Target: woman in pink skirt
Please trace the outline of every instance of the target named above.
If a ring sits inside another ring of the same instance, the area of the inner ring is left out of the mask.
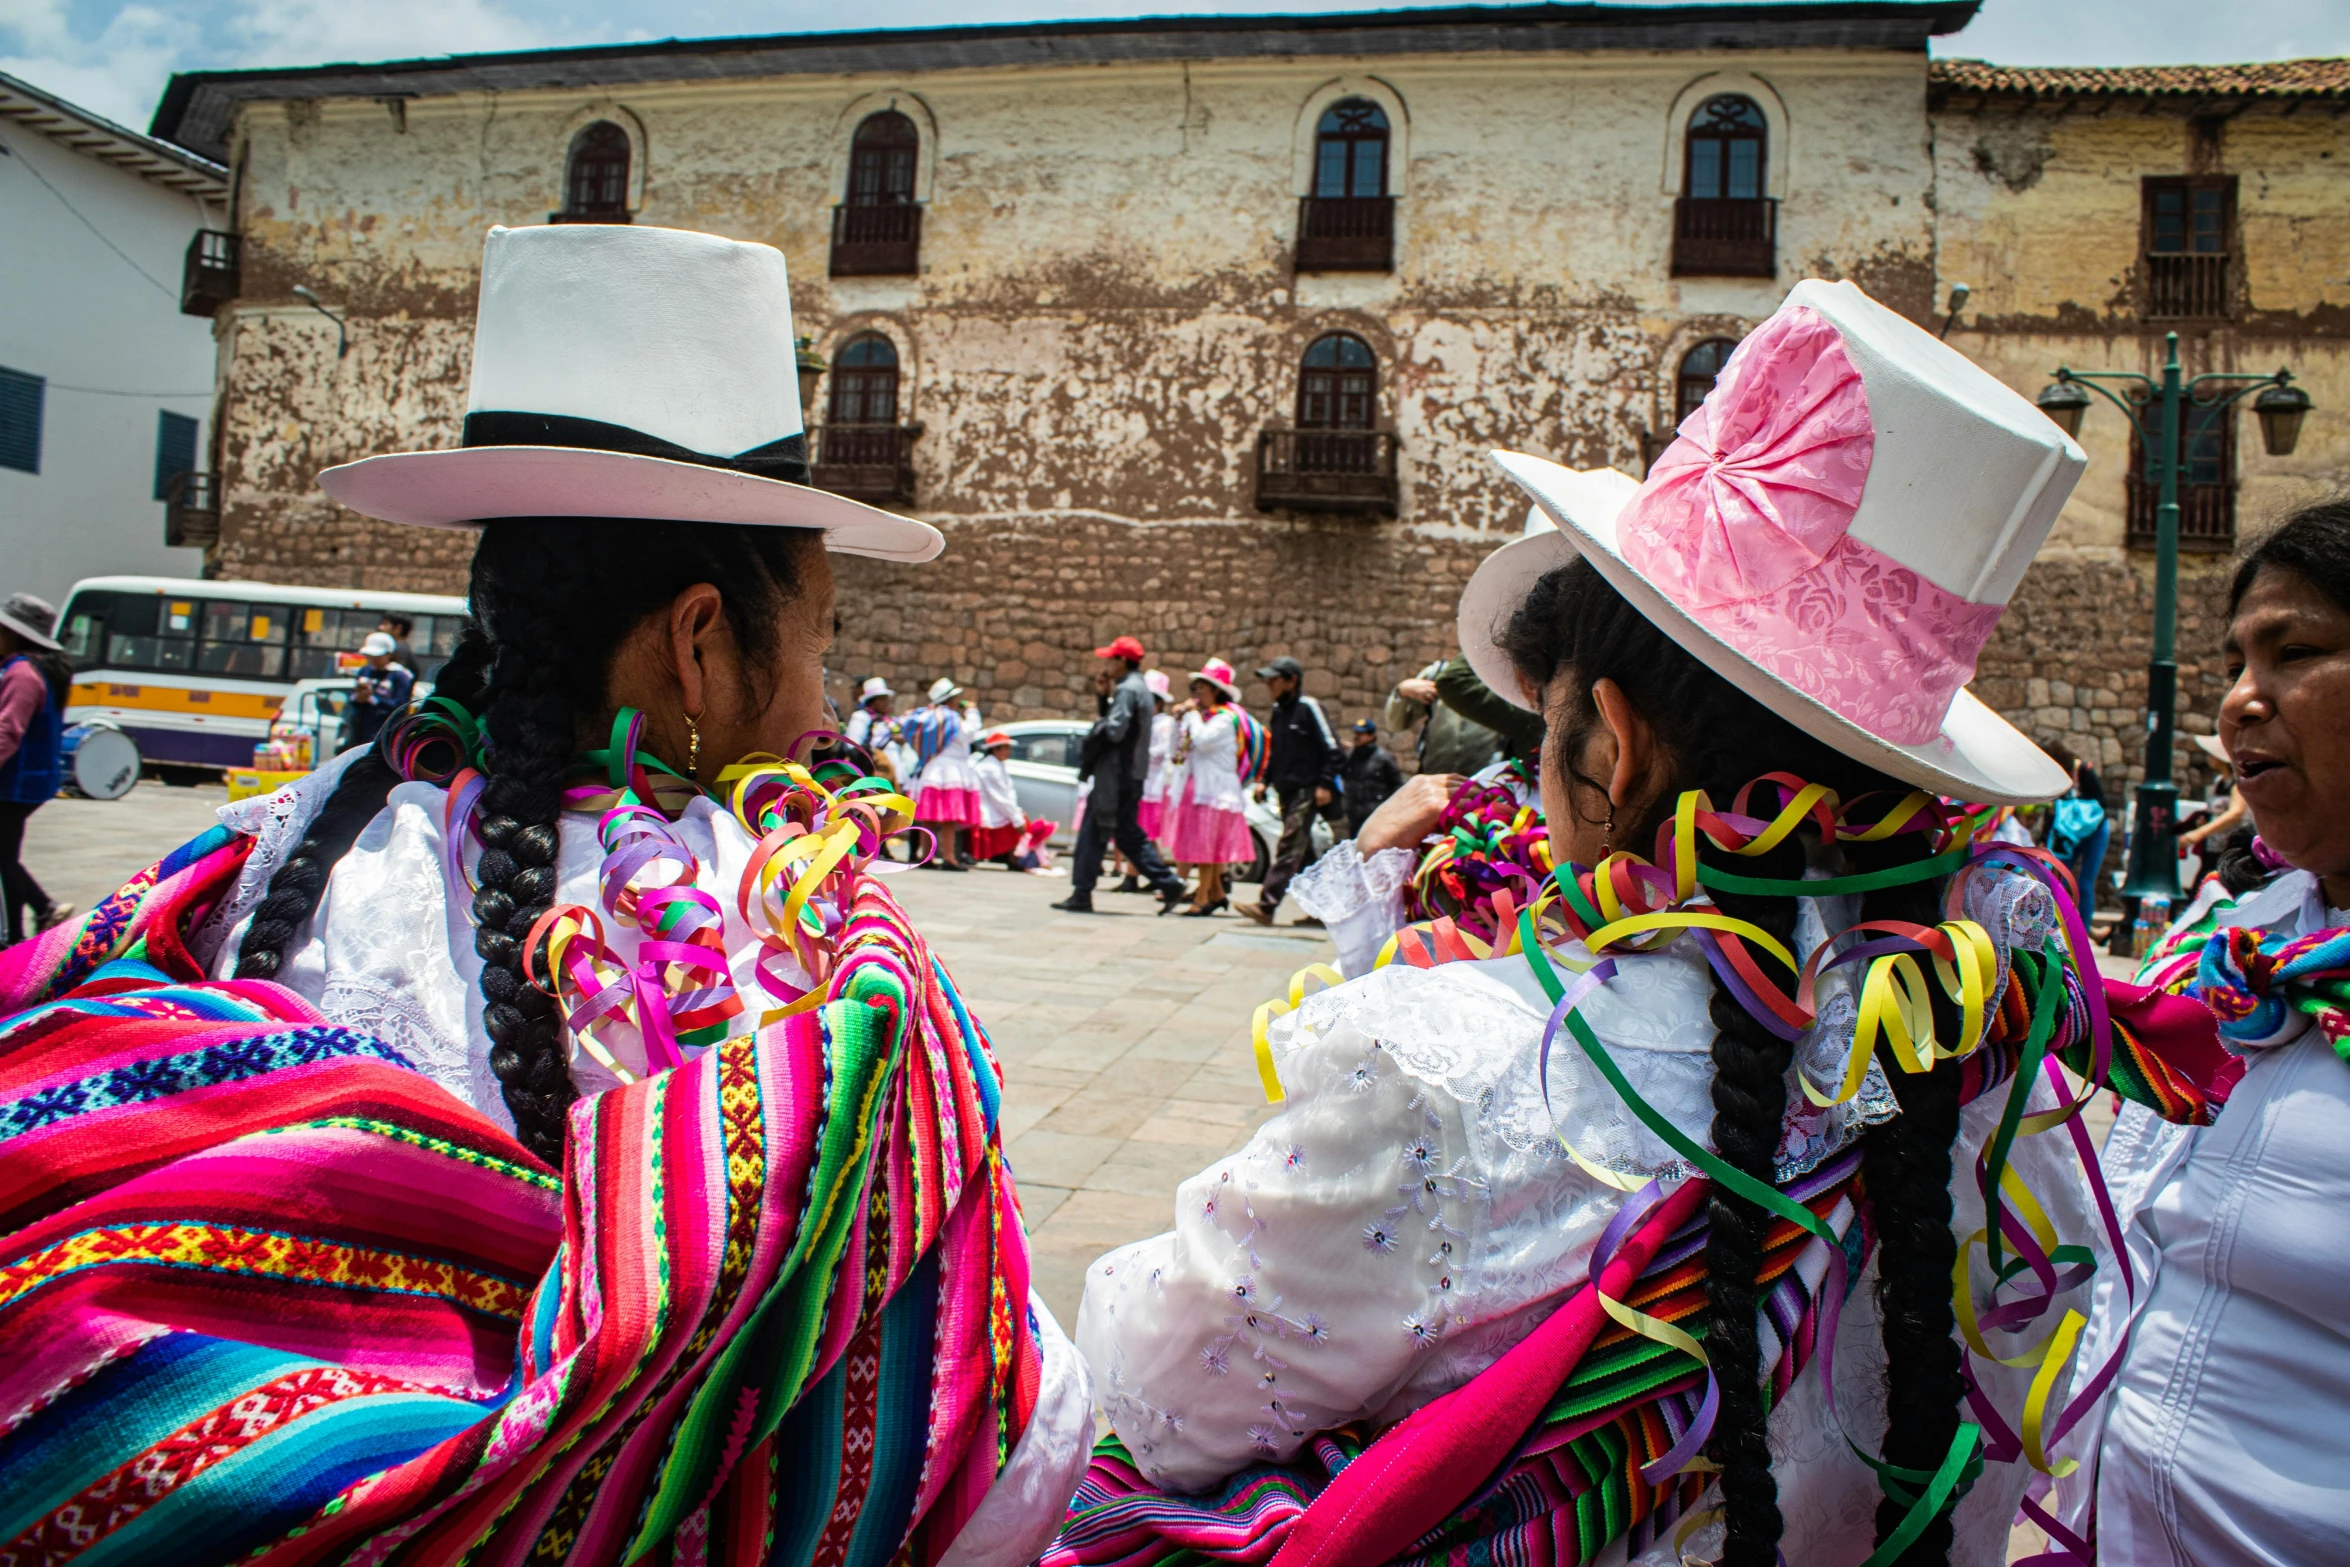
[[[1167,824],[1166,800],[1173,771],[1172,754],[1180,725],[1169,711],[1171,681],[1168,675],[1159,669],[1146,672],[1145,681],[1155,700],[1147,769],[1137,816],[1143,833],[1165,844],[1163,829]]]
[[[1251,858],[1253,846],[1246,822],[1237,680],[1229,663],[1211,657],[1191,679],[1192,700],[1183,712],[1174,751],[1176,799],[1166,815],[1164,841],[1169,858],[1185,869],[1197,869],[1198,879],[1188,916],[1204,917],[1229,906],[1225,888],[1225,865]]]
[[[963,833],[982,824],[981,796],[972,763],[971,743],[984,727],[975,705],[965,702],[959,710],[950,705],[963,689],[943,675],[929,687],[927,705],[908,715],[904,728],[917,750],[920,765],[910,792],[915,802],[915,823],[932,831],[938,844],[929,864],[933,869],[967,870],[970,862],[961,842]]]

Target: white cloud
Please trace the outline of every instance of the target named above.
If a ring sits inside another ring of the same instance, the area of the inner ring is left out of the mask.
[[[289,66],[533,48],[555,41],[540,23],[525,20],[490,0],[401,0],[397,3],[352,3],[348,0],[241,0],[222,21],[237,42],[237,65]]]
[[[144,5],[124,5],[94,37],[74,34],[64,6],[56,0],[0,0],[0,70],[27,80],[55,94],[133,128],[144,128],[164,79],[201,43],[199,25],[195,18],[168,15]]]

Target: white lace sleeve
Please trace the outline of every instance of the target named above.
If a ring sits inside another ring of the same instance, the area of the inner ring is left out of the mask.
[[[1353,978],[1369,971],[1384,943],[1406,922],[1403,890],[1410,878],[1415,859],[1410,849],[1384,849],[1365,859],[1350,839],[1338,844],[1292,881],[1289,891],[1309,916],[1322,920],[1337,948],[1341,972]]]

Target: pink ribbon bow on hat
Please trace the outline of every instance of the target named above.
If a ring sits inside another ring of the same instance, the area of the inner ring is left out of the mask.
[[[1687,609],[1703,609],[1763,597],[1820,565],[1851,525],[1868,478],[1874,442],[1865,390],[1835,327],[1812,308],[1795,308],[1775,316],[1738,347],[1710,396],[1683,424],[1620,525],[1624,556]]]

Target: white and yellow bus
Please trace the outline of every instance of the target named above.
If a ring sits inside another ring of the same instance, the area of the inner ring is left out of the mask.
[[[359,664],[359,646],[387,615],[406,618],[419,681],[430,681],[454,648],[467,620],[465,600],[449,596],[139,576],[105,576],[77,582],[58,620],[58,633],[77,669],[64,721],[68,726],[96,721],[117,726],[137,744],[143,761],[172,769],[217,769],[249,766],[284,698],[300,680],[334,676]]]

